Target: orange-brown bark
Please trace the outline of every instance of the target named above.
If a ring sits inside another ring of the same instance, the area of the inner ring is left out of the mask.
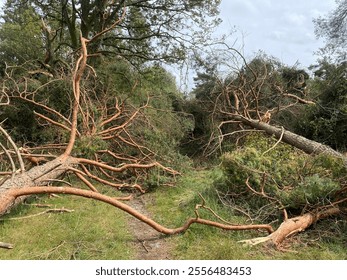
[[[98,200],[111,205],[124,211],[150,226],[161,233],[169,235],[177,234],[185,232],[192,224],[200,224],[220,228],[226,230],[265,230],[269,233],[273,232],[272,226],[264,224],[255,225],[234,225],[224,224],[217,222],[196,217],[197,218],[189,218],[181,227],[173,228],[168,228],[159,224],[153,220],[145,216],[126,204],[116,199],[93,191],[80,189],[69,187],[25,187],[27,188],[12,189],[7,192],[6,197],[2,197],[2,201],[0,201],[0,213],[4,211],[7,205],[9,205],[15,201],[17,197],[37,194],[54,193],[75,195]]]
[[[266,242],[276,247],[280,247],[284,240],[289,237],[297,233],[304,231],[319,220],[328,216],[337,215],[341,213],[340,209],[337,207],[333,207],[314,213],[307,213],[303,215],[288,219],[282,222],[278,229],[273,232],[269,235],[265,237],[256,238],[242,241],[241,242],[251,245],[255,245]]]

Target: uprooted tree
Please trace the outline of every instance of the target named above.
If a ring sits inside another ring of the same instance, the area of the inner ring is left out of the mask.
[[[195,93],[195,106],[200,106],[204,112],[208,113],[205,139],[201,148],[206,156],[222,153],[222,164],[224,171],[224,178],[216,184],[222,200],[232,208],[240,209],[252,220],[264,211],[268,212],[259,220],[272,221],[281,211],[283,215],[283,223],[270,236],[243,241],[246,243],[253,244],[268,242],[278,245],[288,236],[304,230],[319,220],[330,216],[343,214],[346,210],[346,172],[347,160],[346,155],[318,142],[311,140],[289,131],[287,127],[292,128],[295,120],[306,106],[316,106],[311,94],[307,92],[306,81],[308,77],[304,70],[285,67],[272,58],[260,54],[248,63],[240,52],[230,47],[226,52],[222,52],[214,64],[204,65],[205,73],[201,73]],[[225,78],[216,70],[218,70],[229,71]],[[241,62],[230,65],[224,65],[230,61]],[[236,143],[239,148],[228,149],[232,144],[234,148]],[[193,133],[191,141],[195,141]],[[257,135],[252,138],[252,133]],[[270,137],[264,137],[264,133]],[[205,60],[201,59],[203,65]]]
[[[81,80],[86,75],[88,54],[87,45],[91,41],[81,37],[81,54],[77,60],[73,75],[72,85],[73,89],[73,101],[70,119],[64,118],[61,114],[30,98],[35,94],[27,91],[28,87],[24,86],[24,91],[15,92],[18,98],[23,98],[39,107],[43,107],[50,113],[61,118],[66,124],[55,121],[49,117],[39,114],[38,117],[69,132],[69,139],[62,154],[44,164],[36,166],[26,171],[22,157],[29,157],[34,164],[39,162],[34,160],[35,156],[17,147],[5,130],[1,129],[5,139],[13,146],[11,150],[2,145],[4,152],[3,156],[8,158],[12,166],[12,171],[1,174],[10,176],[1,184],[0,201],[0,214],[2,215],[8,211],[24,197],[32,194],[55,193],[76,195],[102,201],[112,205],[132,215],[160,232],[167,234],[173,234],[184,232],[193,222],[232,230],[263,229],[272,232],[271,225],[230,225],[203,219],[198,216],[191,218],[181,227],[174,229],[168,229],[138,212],[118,199],[99,193],[90,180],[94,180],[118,188],[134,188],[140,191],[144,192],[138,184],[132,185],[114,182],[110,173],[122,172],[130,169],[139,170],[157,167],[173,175],[179,174],[172,169],[165,167],[158,162],[142,163],[148,160],[150,155],[143,152],[145,148],[135,143],[125,129],[137,115],[141,107],[123,121],[118,123],[122,110],[118,106],[117,101],[110,115],[105,112],[105,119],[96,120],[85,105],[91,106],[87,96],[81,89]],[[96,151],[96,159],[77,157],[71,155],[78,138],[84,137],[82,135],[94,136],[98,135],[105,140],[115,140],[119,144],[135,146],[143,154],[143,158],[127,157],[127,155],[117,155],[110,150]],[[52,186],[55,180],[63,176],[68,172],[74,173],[90,190],[81,189],[70,186]],[[120,159],[131,162],[115,167],[109,163],[98,160],[97,153],[106,153],[109,158],[109,162],[116,161]],[[86,122],[82,126],[87,131],[79,132],[79,118]],[[20,167],[18,171],[13,158],[13,154],[17,157]],[[13,98],[12,93],[4,93],[4,99]],[[125,140],[121,135],[121,131],[130,138]],[[48,145],[47,149],[53,149],[58,147]],[[95,175],[92,171],[98,171],[100,175]]]
[[[232,225],[201,218],[198,213],[199,208],[205,208],[204,204],[196,206],[195,217],[189,218],[183,226],[173,229],[166,228],[140,213],[122,201],[124,197],[115,198],[98,191],[95,181],[117,189],[131,189],[135,192],[146,192],[138,182],[146,178],[148,170],[155,168],[172,176],[178,175],[177,171],[156,161],[156,151],[144,146],[141,142],[141,137],[145,137],[146,126],[152,127],[143,111],[152,109],[150,103],[151,96],[142,99],[141,105],[135,108],[126,104],[126,100],[121,100],[117,96],[103,95],[103,91],[107,91],[107,84],[96,85],[96,71],[88,62],[94,54],[88,54],[89,46],[94,49],[93,43],[122,23],[126,14],[124,11],[118,20],[89,39],[80,36],[80,47],[77,54],[73,53],[71,58],[75,67],[57,67],[53,74],[46,71],[48,69],[35,69],[31,63],[11,67],[6,65],[2,85],[1,106],[5,108],[13,106],[15,101],[35,109],[32,114],[44,128],[41,132],[53,137],[54,141],[38,146],[33,146],[29,143],[15,143],[7,131],[1,126],[1,162],[2,166],[0,192],[0,215],[5,214],[29,195],[49,193],[75,195],[97,200],[110,204],[126,212],[164,234],[175,234],[186,231],[190,225],[196,223],[232,230],[262,229],[272,233],[271,225]],[[67,94],[59,96],[68,100],[60,100],[62,104],[69,104],[70,106],[57,109],[49,105],[53,96],[49,94],[49,90],[53,90],[55,85],[62,85],[70,84],[70,87],[58,87]],[[67,174],[74,174],[87,188],[74,187],[80,183],[71,184],[63,179]],[[137,122],[139,128],[131,133],[128,128]],[[130,87],[135,90],[137,81]]]

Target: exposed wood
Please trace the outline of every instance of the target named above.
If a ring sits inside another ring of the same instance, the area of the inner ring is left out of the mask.
[[[34,165],[36,165],[36,166],[48,161],[48,159],[44,157],[38,157],[30,155],[25,155],[24,158],[28,160],[28,161]]]
[[[13,249],[13,244],[2,242],[0,242],[0,248],[9,249]]]
[[[319,211],[316,213],[307,213],[303,215],[288,219],[285,219],[278,228],[278,229],[269,235],[265,237],[263,237],[239,241],[243,243],[250,245],[256,245],[262,243],[267,243],[273,245],[278,248],[283,242],[288,237],[300,232],[304,231],[319,220],[326,217],[340,214],[341,212],[338,207],[332,207],[321,211]]]

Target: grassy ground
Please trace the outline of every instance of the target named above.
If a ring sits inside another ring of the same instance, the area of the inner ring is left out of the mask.
[[[175,248],[173,253],[174,259],[211,259],[215,260],[224,259],[308,259],[314,260],[317,259],[325,259],[329,260],[340,259],[347,259],[347,249],[346,251],[347,239],[343,236],[338,236],[334,237],[325,230],[327,225],[322,224],[318,224],[314,230],[309,230],[294,237],[288,242],[286,251],[282,252],[262,246],[251,247],[242,245],[238,241],[255,237],[265,236],[267,232],[237,232],[225,231],[200,225],[193,225],[185,234],[171,238]],[[197,203],[201,203],[198,193],[202,194],[206,201],[208,206],[215,210],[223,218],[233,223],[243,222],[243,218],[239,216],[233,216],[231,211],[221,205],[216,196],[212,183],[214,177],[219,176],[219,170],[215,171],[195,171],[188,174],[181,178],[177,187],[168,189],[164,188],[158,189],[155,194],[156,199],[151,208],[152,212],[158,220],[167,225],[173,227],[181,225],[187,217],[194,217],[194,207]],[[216,219],[205,211],[201,211],[201,217]]]
[[[78,197],[68,196],[61,196],[58,198],[49,198],[45,195],[32,202],[43,204],[49,204],[54,208],[63,208],[75,210],[71,213],[52,213],[24,219],[16,220],[8,220],[15,217],[23,217],[44,211],[45,209],[27,205],[22,205],[13,213],[5,217],[0,223],[0,241],[14,244],[14,249],[10,250],[1,249],[0,255],[0,259],[103,259],[131,259],[134,253],[131,244],[131,237],[127,230],[125,214],[110,206],[102,203]]]
[[[108,205],[83,198],[63,195],[57,198],[49,198],[43,195],[31,203],[52,204],[51,208],[63,208],[75,210],[71,213],[53,213],[27,218],[22,218],[46,210],[29,205],[22,205],[9,215],[5,216],[0,223],[0,241],[14,244],[14,249],[10,250],[0,249],[0,259],[133,259],[136,255],[133,238],[127,222],[128,215]],[[266,235],[266,232],[237,232],[225,231],[201,225],[193,225],[185,234],[168,237],[173,249],[171,256],[175,259],[330,259],[347,259],[346,236],[338,236],[339,231],[325,230],[331,221],[324,221],[306,232],[298,235],[290,240],[286,252],[281,252],[263,246],[251,247],[245,247],[237,241]],[[194,208],[196,204],[201,203],[199,193],[205,198],[207,205],[213,209],[223,218],[233,223],[242,223],[246,220],[242,217],[233,215],[230,209],[223,207],[218,200],[213,187],[213,180],[221,174],[217,169],[208,171],[190,171],[179,179],[176,187],[161,187],[146,195],[150,197],[151,204],[148,210],[152,213],[155,220],[168,227],[174,227],[181,226],[188,217],[194,217]],[[200,210],[201,217],[215,219],[207,210]],[[20,220],[10,220],[20,216]],[[340,224],[336,221],[336,228]]]

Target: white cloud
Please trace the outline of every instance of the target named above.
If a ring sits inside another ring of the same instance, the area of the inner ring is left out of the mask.
[[[306,67],[315,62],[314,52],[318,50],[322,45],[322,41],[317,40],[314,34],[314,26],[312,20],[317,17],[328,13],[336,7],[335,0],[274,0],[222,0],[221,9],[221,16],[224,21],[220,28],[229,31],[235,26],[241,31],[233,36],[229,42],[234,42],[237,36],[242,36],[243,33],[248,35],[243,38],[237,38],[244,43],[244,53],[248,56],[256,52],[261,49],[269,55],[273,55],[277,57],[285,63],[292,65],[298,60]]]
[[[293,12],[288,12],[286,13],[285,14],[285,18],[288,22],[290,24],[301,25],[307,22],[307,16],[305,16],[305,15]]]

